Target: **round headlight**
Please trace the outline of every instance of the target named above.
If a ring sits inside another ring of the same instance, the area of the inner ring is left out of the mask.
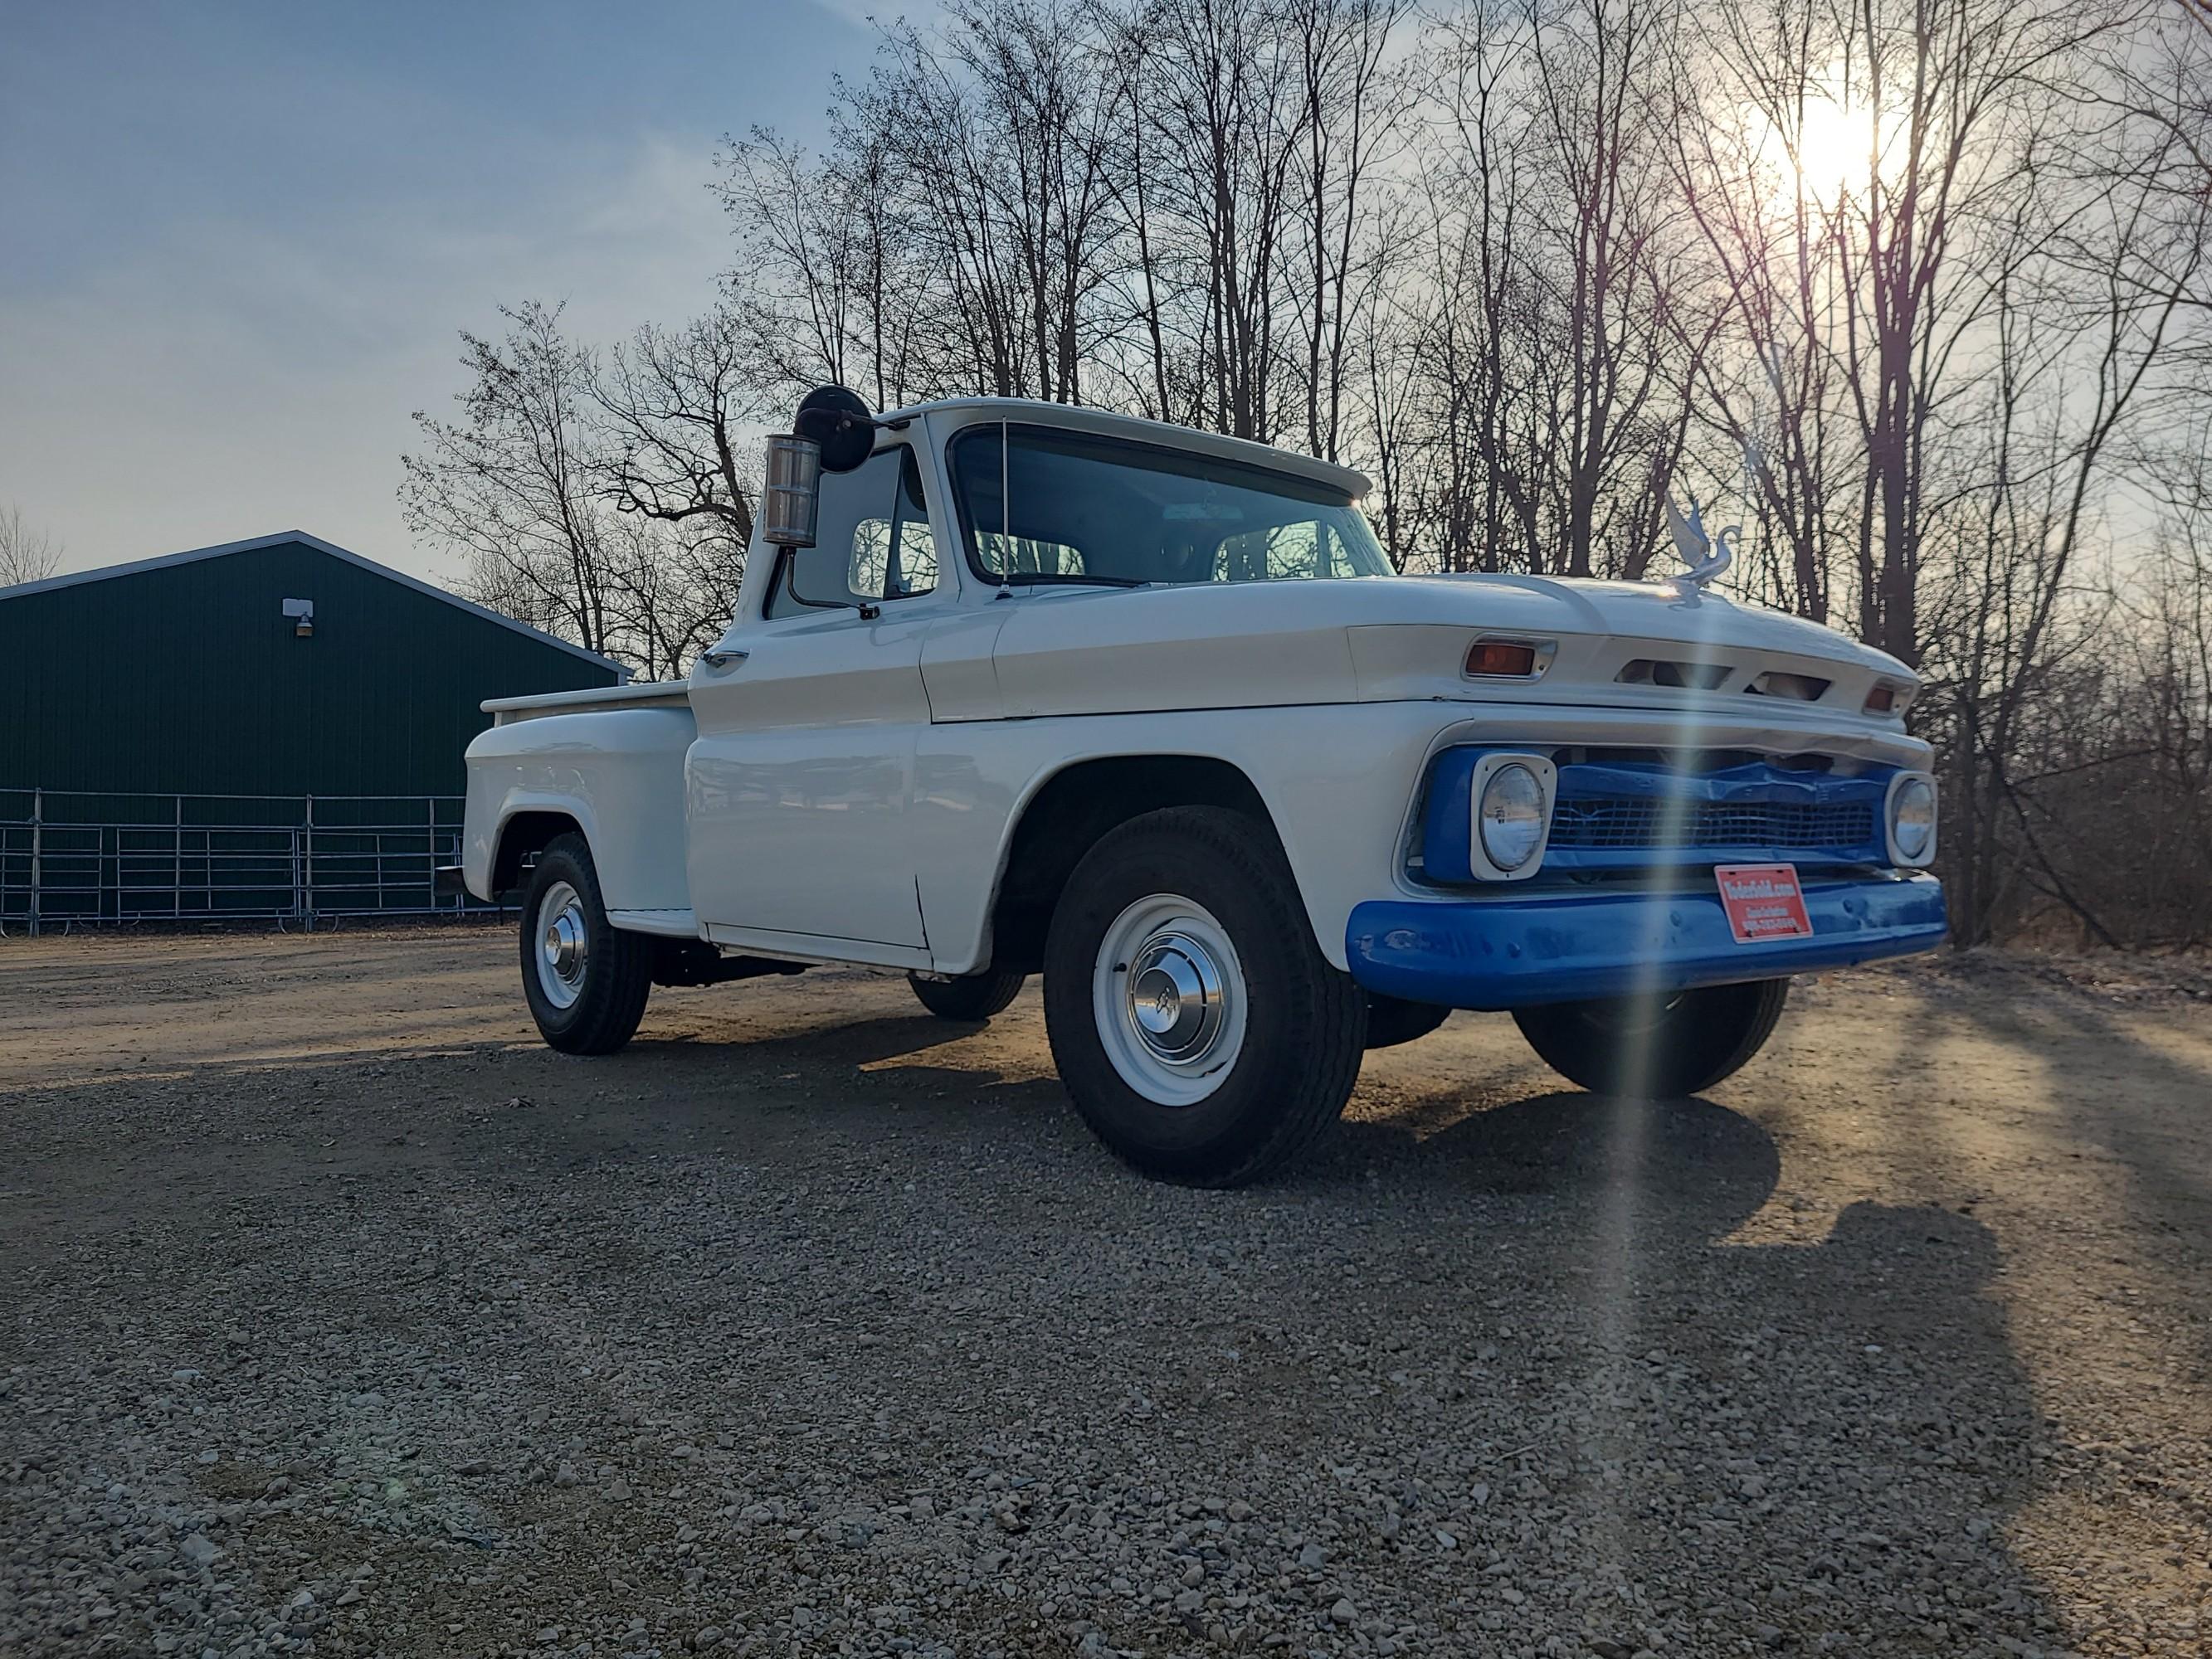
[[[1509,872],[1519,869],[1534,855],[1542,838],[1545,822],[1545,806],[1542,786],[1528,767],[1515,763],[1500,766],[1490,775],[1482,788],[1477,813],[1483,853],[1498,870]]]
[[[1905,860],[1917,862],[1925,857],[1932,846],[1936,829],[1936,797],[1933,783],[1923,778],[1909,778],[1899,784],[1892,794],[1890,807],[1892,840],[1898,852]]]

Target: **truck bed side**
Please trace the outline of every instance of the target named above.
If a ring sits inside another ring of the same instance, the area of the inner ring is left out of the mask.
[[[684,688],[679,684],[623,688],[486,702],[497,722],[472,742],[467,752],[467,798],[463,871],[469,891],[487,898],[512,880],[512,849],[502,858],[502,836],[524,817],[541,841],[551,818],[571,820],[588,839],[605,903],[611,911],[688,913],[691,906],[686,876],[684,760],[696,730]]]

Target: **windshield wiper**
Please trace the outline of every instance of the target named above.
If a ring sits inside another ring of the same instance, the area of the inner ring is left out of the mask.
[[[1073,585],[1127,588],[1139,588],[1152,585],[1148,580],[1083,574],[1018,571],[1001,574],[998,580],[1005,586],[1054,585]]]

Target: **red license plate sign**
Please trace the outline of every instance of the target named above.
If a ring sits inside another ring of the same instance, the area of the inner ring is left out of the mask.
[[[1814,932],[1794,865],[1716,866],[1715,874],[1726,916],[1736,943],[1750,944],[1770,939],[1811,937]]]

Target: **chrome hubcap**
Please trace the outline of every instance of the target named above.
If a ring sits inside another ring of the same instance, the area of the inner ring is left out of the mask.
[[[1246,996],[1241,964],[1225,930],[1204,907],[1178,895],[1161,894],[1138,900],[1109,926],[1102,939],[1094,969],[1094,1014],[1103,1048],[1122,1079],[1139,1094],[1162,1105],[1188,1106],[1204,1100],[1220,1085],[1241,1051],[1245,1026]]]
[[[1221,1027],[1223,995],[1219,970],[1202,945],[1183,934],[1170,933],[1157,935],[1145,945],[1124,976],[1128,1018],[1140,1041],[1163,1060],[1177,1064],[1202,1053]]]
[[[585,909],[580,894],[567,882],[556,882],[548,889],[538,908],[538,975],[541,991],[555,1006],[565,1008],[573,1005],[580,996],[587,965],[589,939]]]

